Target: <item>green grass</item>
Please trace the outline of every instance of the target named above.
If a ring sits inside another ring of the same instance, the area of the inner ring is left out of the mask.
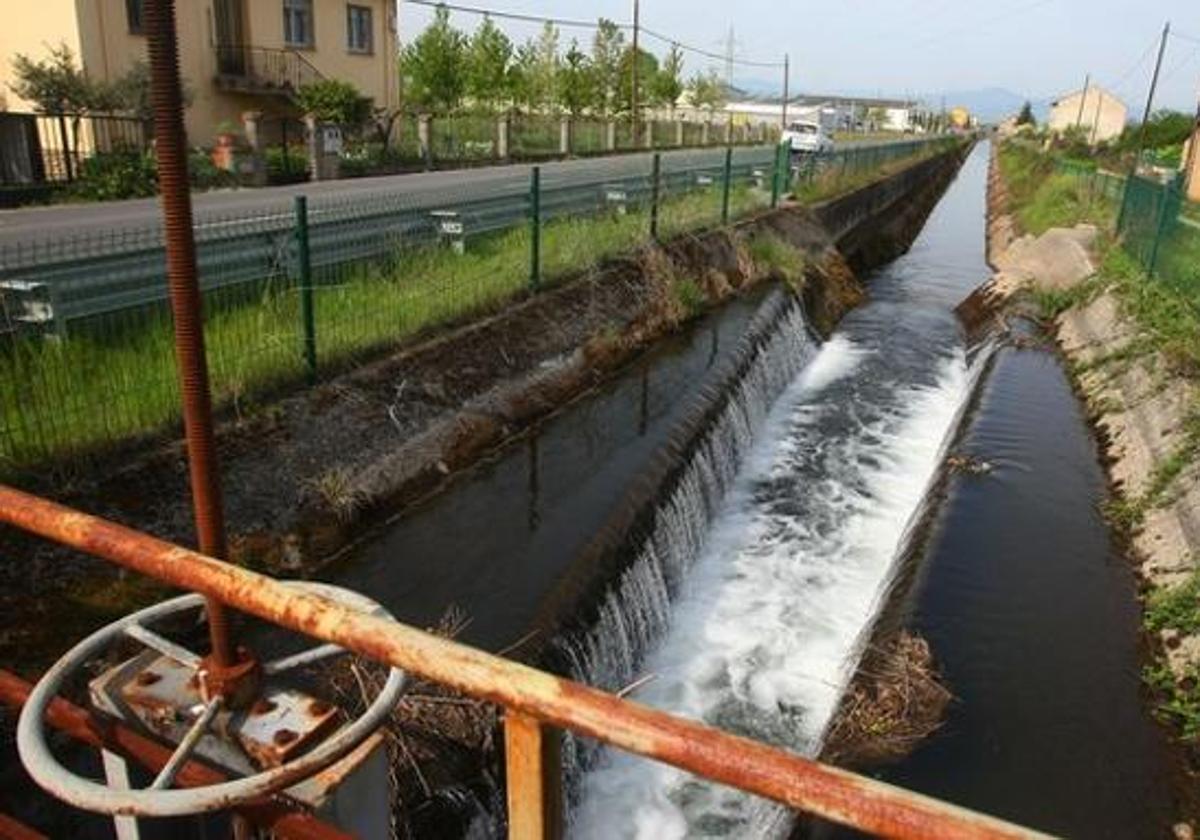
[[[807,261],[804,253],[798,248],[788,243],[772,232],[763,232],[752,237],[747,245],[749,253],[756,265],[764,267],[780,276],[792,289],[798,289],[803,281]]]
[[[1070,174],[1058,171],[1054,159],[1020,144],[1005,143],[999,149],[999,162],[1017,219],[1024,232],[1039,235],[1052,227],[1069,227],[1082,222],[1089,222],[1104,226],[1110,225],[1115,217],[1116,204],[1090,184],[1091,173]]]
[[[795,199],[805,203],[813,203],[847,193],[919,161],[944,152],[959,141],[949,139],[941,142],[930,142],[907,154],[874,161],[865,155],[856,165],[845,167],[836,162],[824,169],[811,175],[801,172],[792,194]]]
[[[0,353],[0,473],[32,467],[48,458],[63,459],[108,443],[159,433],[178,422],[178,396],[170,321],[165,315],[140,313],[117,325],[109,324],[103,334],[81,330],[64,340],[27,339]],[[398,345],[418,334],[499,308],[528,291],[530,231],[524,227],[472,240],[464,256],[437,247],[400,251],[385,265],[359,266],[320,276],[315,291],[315,328],[319,365],[325,370]],[[206,337],[214,401],[239,413],[253,410],[253,397],[301,381],[305,375],[299,293],[294,287],[268,286],[253,300],[206,294]],[[648,212],[634,209],[627,214],[547,222],[541,235],[544,287],[647,242]],[[662,237],[720,224],[720,191],[708,188],[666,198],[660,206],[659,230]],[[767,196],[747,185],[731,190],[731,216],[738,217],[764,206]]]
[[[1190,741],[1200,740],[1200,667],[1191,666],[1181,678],[1177,678],[1164,662],[1157,662],[1143,668],[1143,679],[1156,696],[1154,708],[1155,715],[1164,722],[1178,726],[1184,739]]]

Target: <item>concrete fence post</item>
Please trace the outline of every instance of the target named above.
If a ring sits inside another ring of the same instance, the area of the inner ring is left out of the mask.
[[[421,114],[418,118],[418,145],[421,158],[427,168],[432,168],[433,162],[432,133],[432,116],[429,114]]]
[[[684,124],[682,120],[676,118],[675,123],[675,147],[681,147],[684,145]]]
[[[644,149],[651,150],[655,148],[655,139],[654,135],[655,121],[652,119],[648,119],[643,122],[643,127],[644,135],[643,137]]]
[[[247,182],[252,186],[259,187],[268,185],[268,174],[265,157],[265,149],[262,134],[262,111],[245,111],[242,115],[243,132],[249,149],[248,170],[245,174]]]
[[[616,150],[617,122],[611,119],[607,121],[605,128],[605,151],[612,152]]]
[[[306,131],[311,178],[313,181],[334,180],[340,176],[340,162],[342,135],[340,127],[332,124],[320,122],[314,114],[307,114],[305,118]]]
[[[701,123],[701,145],[706,146],[710,144],[711,128],[711,120],[707,119]]]
[[[511,120],[509,114],[503,114],[498,118],[496,126],[496,157],[501,161],[509,159],[510,131]]]
[[[559,154],[565,157],[569,156],[571,152],[572,123],[570,116],[563,116],[560,120]]]
[[[733,143],[733,131],[734,127],[731,119],[727,119],[724,124],[724,130],[723,145],[729,145]]]

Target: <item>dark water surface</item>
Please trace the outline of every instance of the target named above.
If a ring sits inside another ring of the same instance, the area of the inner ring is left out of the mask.
[[[929,640],[956,697],[943,730],[905,761],[878,775],[888,781],[1050,832],[1073,837],[1149,838],[1170,836],[1170,767],[1163,735],[1151,721],[1139,686],[1138,611],[1131,566],[1114,543],[1098,508],[1107,491],[1095,443],[1057,356],[1045,351],[1004,349],[997,356],[960,449],[993,465],[990,475],[954,477],[921,565],[909,605],[912,626]]]
[[[504,448],[496,457],[467,471],[454,485],[390,524],[332,575],[337,583],[371,595],[402,621],[419,626],[433,625],[453,605],[470,621],[459,639],[494,650],[513,643],[527,630],[539,603],[583,546],[595,535],[656,450],[663,446],[709,377],[715,376],[738,345],[765,294],[765,289],[734,300],[684,333],[664,342],[621,374],[542,423],[522,441]]]

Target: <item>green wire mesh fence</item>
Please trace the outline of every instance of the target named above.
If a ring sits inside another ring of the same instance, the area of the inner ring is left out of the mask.
[[[776,146],[747,146],[600,158],[541,167],[538,193],[531,195],[528,168],[483,169],[451,190],[432,182],[350,197],[284,203],[249,216],[198,217],[195,230],[214,400],[238,412],[257,397],[315,380],[430,330],[492,310],[529,291],[531,275],[545,288],[650,240],[715,226],[770,205],[791,179],[831,172],[862,174],[870,167],[941,147],[938,141],[903,143],[869,152],[851,148],[814,162],[792,161]],[[0,473],[20,471],[158,434],[178,422],[178,396],[161,229],[149,227],[0,246]],[[537,247],[536,272],[529,264]]]
[[[1184,181],[1180,173],[1151,169],[1128,177],[1104,171],[1087,161],[1060,159],[1055,162],[1057,171],[1075,178],[1086,200],[1106,200],[1117,210],[1115,228],[1123,249],[1151,276],[1168,284],[1191,306],[1200,308],[1200,207],[1186,200]]]
[[[1165,178],[1137,174],[1129,177],[1119,216],[1118,231],[1127,252],[1137,260],[1150,276],[1161,280],[1177,290],[1190,305],[1200,308],[1200,222],[1196,217],[1195,208],[1186,201],[1182,179],[1176,175]]]

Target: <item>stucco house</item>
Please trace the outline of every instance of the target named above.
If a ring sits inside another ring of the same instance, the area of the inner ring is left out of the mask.
[[[191,143],[206,146],[223,123],[239,124],[242,112],[259,111],[269,115],[296,115],[292,94],[301,84],[326,77],[349,81],[380,107],[396,107],[399,102],[399,82],[395,64],[398,51],[395,0],[178,0],[176,8],[181,73],[192,97],[184,118]],[[4,11],[0,34],[0,109],[23,112],[31,108],[10,90],[13,58],[19,53],[42,59],[53,46],[66,43],[92,78],[107,81],[121,76],[137,59],[145,59],[144,0],[3,0]]]
[[[1124,130],[1127,119],[1127,108],[1119,98],[1098,85],[1088,85],[1086,89],[1063,95],[1051,103],[1047,126],[1052,132],[1062,133],[1075,126],[1085,131],[1089,142],[1094,144],[1116,138]]]

